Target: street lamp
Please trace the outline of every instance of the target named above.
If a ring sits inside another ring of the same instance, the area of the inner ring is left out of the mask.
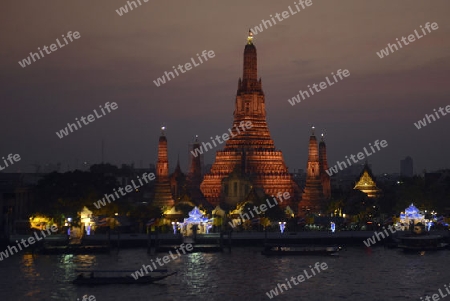
[[[280,232],[283,233],[284,233],[285,226],[286,222],[279,222]]]
[[[178,233],[177,232],[177,224],[174,222],[172,222],[173,230],[174,234]]]

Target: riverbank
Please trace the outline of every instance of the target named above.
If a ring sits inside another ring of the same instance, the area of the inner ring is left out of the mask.
[[[224,235],[222,240],[224,245],[239,246],[262,246],[267,242],[298,244],[333,245],[363,245],[363,241],[374,236],[374,231],[346,231],[333,233],[329,232],[311,231],[313,232],[288,232],[284,233],[274,232],[232,232],[229,238],[227,233]],[[141,247],[148,246],[150,241],[152,245],[156,243],[163,245],[173,245],[178,244],[183,241],[182,235],[170,233],[169,234],[153,233],[150,236],[145,234],[111,234],[109,240],[107,235],[93,235],[83,238],[83,245],[93,245],[106,244],[109,242],[111,246],[115,246],[120,245],[121,248],[132,247]],[[220,243],[220,233],[211,233],[209,234],[197,234],[195,241],[196,244],[216,244]],[[432,234],[441,235],[446,241],[450,240],[449,231],[433,231]],[[391,242],[397,235],[393,235],[376,244],[382,246]],[[398,232],[399,236],[410,232]]]
[[[364,246],[364,241],[373,237],[375,231],[345,231],[332,233],[323,231],[313,231],[309,232],[288,232],[284,233],[274,232],[231,232],[230,237],[226,233],[221,237],[220,233],[201,234],[197,234],[194,240],[195,245],[211,246],[215,245],[227,248],[231,245],[231,247],[263,247],[265,243],[317,245]],[[181,234],[166,233],[165,234],[152,232],[151,235],[142,234],[98,234],[87,236],[82,239],[80,243],[71,242],[71,244],[54,241],[47,241],[48,245],[55,246],[66,247],[65,252],[74,253],[98,253],[106,252],[110,247],[129,248],[134,248],[176,245],[186,241]],[[392,246],[394,243],[394,239],[410,232],[402,231],[379,241],[373,247]],[[432,231],[430,234],[442,236],[444,242],[450,243],[450,231]],[[1,240],[0,246],[8,246],[8,240]],[[53,252],[58,251],[53,247]],[[53,253],[50,249],[48,252]]]

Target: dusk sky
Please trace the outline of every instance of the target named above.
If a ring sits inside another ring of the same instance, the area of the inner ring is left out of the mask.
[[[128,3],[124,0],[82,1],[7,1],[0,12],[2,44],[0,59],[1,139],[0,157],[18,153],[23,159],[3,172],[35,171],[31,164],[62,163],[63,171],[85,161],[92,164],[101,162],[101,140],[105,142],[105,161],[116,165],[135,162],[135,167],[147,166],[157,161],[157,145],[161,126],[166,125],[171,171],[175,166],[178,153],[184,172],[188,161],[188,145],[197,133],[201,141],[210,141],[209,137],[225,134],[232,125],[238,79],[242,76],[243,53],[249,30],[274,15],[294,7],[294,1],[247,0],[243,1],[141,1],[142,5],[120,16],[115,11]],[[350,0],[346,1],[313,1],[312,5],[254,36],[254,43],[258,52],[258,72],[265,93],[268,126],[277,149],[281,150],[290,172],[306,168],[311,125],[317,126],[316,134],[325,133],[329,165],[361,151],[376,140],[386,140],[389,145],[368,158],[375,174],[399,172],[399,161],[408,155],[413,158],[415,173],[450,167],[449,148],[450,116],[443,116],[419,130],[414,124],[435,110],[449,105],[450,1],[387,1]],[[309,85],[318,84],[339,69],[349,69],[350,76],[293,106],[287,101]],[[118,103],[118,109],[60,139],[55,134],[82,116],[86,117],[108,101]],[[216,56],[159,87],[152,82],[174,67],[189,62],[204,50],[213,50]],[[81,37],[23,68],[17,63],[44,46],[49,46],[69,32],[80,32]],[[421,29],[427,22],[436,22],[439,28],[381,59],[376,53],[416,30],[423,35]],[[213,163],[216,150],[222,149],[223,145],[206,153],[204,163]]]

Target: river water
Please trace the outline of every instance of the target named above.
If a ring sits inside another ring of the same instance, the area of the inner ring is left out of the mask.
[[[121,269],[132,270],[141,268],[143,263],[150,264],[150,259],[155,259],[156,255],[147,255],[146,249],[126,249],[106,255],[35,255],[19,253],[0,262],[0,301],[32,300],[37,301],[58,300],[81,301],[83,295],[94,296],[97,301],[122,300],[150,300],[154,301],[165,300],[270,300],[266,293],[275,288],[278,283],[286,283],[285,278],[297,277],[305,269],[311,274],[309,266],[317,262],[325,262],[329,268],[296,286],[291,282],[292,287],[272,300],[377,300],[418,300],[422,297],[436,293],[450,282],[450,251],[427,252],[423,255],[417,254],[406,254],[397,249],[387,249],[376,247],[371,249],[352,247],[340,252],[340,256],[318,256],[266,257],[260,254],[262,248],[242,247],[234,247],[231,253],[195,253],[183,255],[167,264],[168,271],[178,271],[178,273],[156,284],[142,285],[111,285],[92,287],[75,286],[71,282],[76,276],[75,269]]]

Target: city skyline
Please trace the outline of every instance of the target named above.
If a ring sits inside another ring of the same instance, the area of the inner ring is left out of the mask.
[[[122,16],[114,11],[125,4],[121,1],[112,1],[107,4],[90,4],[88,11],[80,3],[58,7],[58,18],[39,20],[40,12],[51,9],[50,5],[31,4],[25,9],[14,3],[7,3],[8,15],[3,15],[5,43],[0,60],[2,80],[0,86],[4,117],[0,120],[1,133],[4,140],[1,156],[18,153],[22,159],[2,172],[34,171],[32,164],[62,163],[62,169],[86,161],[93,164],[102,162],[102,140],[104,144],[104,162],[134,164],[138,167],[156,163],[160,127],[166,126],[170,171],[174,169],[179,155],[183,171],[187,171],[189,145],[198,134],[200,143],[227,131],[233,119],[234,100],[238,79],[242,74],[243,50],[249,29],[292,6],[293,1],[241,3],[235,10],[217,1],[200,5],[196,2],[184,5],[147,3]],[[258,50],[258,75],[263,80],[268,125],[277,149],[282,151],[284,159],[291,173],[298,169],[306,169],[310,128],[315,125],[317,138],[324,131],[330,167],[376,140],[386,140],[390,146],[368,158],[375,173],[400,173],[399,161],[409,155],[414,159],[414,173],[450,167],[450,160],[446,155],[450,142],[442,137],[450,121],[450,117],[443,116],[420,129],[413,125],[430,113],[450,104],[447,99],[450,89],[446,84],[450,67],[447,54],[450,44],[445,38],[450,28],[445,22],[449,4],[438,0],[432,8],[421,2],[408,3],[408,14],[402,14],[402,23],[397,23],[397,15],[403,11],[403,5],[391,4],[389,14],[385,14],[382,3],[360,4],[354,0],[346,3],[316,3],[255,35],[254,43]],[[62,139],[54,134],[77,119],[90,114],[108,101],[118,103],[118,109],[89,126],[80,128]],[[318,84],[339,69],[349,69],[351,76],[292,106],[288,101],[309,85]],[[439,28],[381,59],[377,53],[391,43],[425,26],[427,22],[439,24]],[[157,87],[153,82],[176,66],[197,60],[204,50],[214,51],[215,57]],[[79,32],[79,38],[54,51],[23,68],[18,62],[44,46],[69,37],[69,32]],[[212,164],[218,149],[205,153],[204,163]],[[170,10],[174,17],[165,20],[163,10]],[[86,22],[80,22],[80,13],[86,14]],[[334,27],[330,17],[335,17],[339,25]],[[17,32],[6,31],[16,24]]]

